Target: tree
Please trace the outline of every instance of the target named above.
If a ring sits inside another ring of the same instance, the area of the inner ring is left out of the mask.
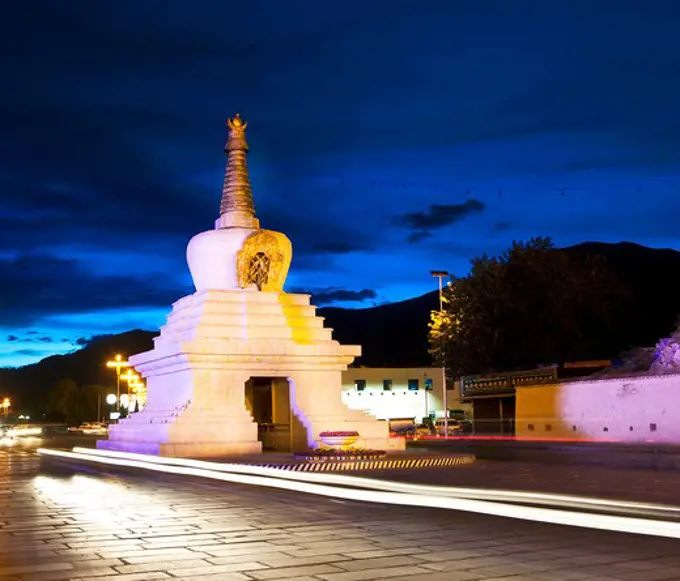
[[[71,413],[74,403],[77,398],[78,386],[71,378],[65,378],[58,381],[51,389],[48,395],[47,408],[47,413],[51,416],[60,418],[64,421]]]
[[[57,382],[50,392],[48,398],[47,412],[53,417],[74,425],[78,425],[84,421],[98,419],[98,413],[106,413],[107,407],[105,400],[108,390],[105,386],[94,385],[79,387],[71,378],[66,378]]]
[[[579,260],[556,248],[549,238],[533,238],[527,242],[516,242],[499,257],[482,256],[473,260],[470,274],[444,290],[444,314],[433,313],[430,325],[430,353],[439,365],[444,360],[450,373],[454,376],[533,367],[538,364],[608,356],[607,346],[614,335],[617,316],[626,298],[626,290],[600,257],[591,255]]]
[[[111,389],[105,386],[99,385],[87,385],[82,388],[82,395],[84,402],[84,407],[86,415],[86,420],[94,420],[101,421],[102,416],[107,416],[111,408],[106,402],[107,395],[111,393]]]

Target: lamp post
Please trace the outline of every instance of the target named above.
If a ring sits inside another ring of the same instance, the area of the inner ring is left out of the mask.
[[[6,396],[2,401],[1,405],[3,409],[3,414],[5,417],[8,416],[11,403],[10,399]]]
[[[444,437],[448,438],[449,433],[448,426],[448,403],[446,375],[445,344],[444,337],[440,329],[441,345],[442,371],[443,393],[444,419]],[[431,276],[438,279],[439,288],[440,324],[443,320],[444,311],[443,292],[443,279],[451,277],[449,273],[445,271],[430,270]]]
[[[117,390],[116,411],[119,411],[120,407],[120,387],[121,369],[130,367],[128,361],[122,361],[122,356],[119,354],[117,354],[114,360],[106,363],[107,367],[116,369],[117,385]]]

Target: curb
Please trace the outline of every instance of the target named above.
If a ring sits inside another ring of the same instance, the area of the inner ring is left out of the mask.
[[[598,466],[615,469],[636,469],[670,471],[680,471],[680,448],[655,446],[648,444],[631,445],[618,443],[584,442],[575,443],[567,442],[538,442],[516,441],[501,442],[480,440],[476,441],[449,443],[433,441],[422,441],[411,445],[411,451],[438,451],[445,454],[473,454],[477,459],[488,460],[537,463],[549,465],[559,465],[591,467]]]
[[[426,458],[391,460],[368,460],[346,461],[310,461],[293,464],[252,464],[256,466],[289,471],[312,472],[341,471],[376,470],[390,469],[423,468],[468,465],[475,462],[476,458],[473,454],[461,454],[463,455],[432,458]]]

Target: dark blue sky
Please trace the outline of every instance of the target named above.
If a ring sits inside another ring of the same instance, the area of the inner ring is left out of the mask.
[[[680,178],[680,3],[673,0],[497,0],[370,0],[334,2],[291,0],[62,2],[25,0],[4,8],[0,39],[0,365],[17,365],[67,350],[93,334],[159,326],[173,301],[193,290],[185,261],[185,245],[193,234],[211,228],[218,214],[226,135],[224,117],[239,112],[249,121],[250,166],[257,212],[264,227],[287,232],[295,248],[289,288],[313,292],[316,303],[359,307],[408,298],[436,288],[428,269],[446,269],[464,276],[472,256],[502,251],[513,240],[544,234],[564,246],[588,240],[629,240],[652,246],[680,248]]]

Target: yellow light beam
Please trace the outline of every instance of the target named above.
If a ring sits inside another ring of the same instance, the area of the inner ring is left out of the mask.
[[[130,369],[128,368],[126,371],[126,373],[121,375],[121,378],[129,383],[137,381],[139,379],[139,375]]]

